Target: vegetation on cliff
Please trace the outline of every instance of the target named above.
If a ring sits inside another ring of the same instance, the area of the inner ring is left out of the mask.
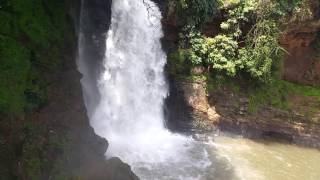
[[[40,173],[54,168],[54,162],[49,160],[50,156],[45,148],[53,149],[57,152],[61,151],[62,147],[66,146],[66,135],[62,134],[53,134],[46,138],[49,125],[44,121],[38,122],[32,114],[47,103],[48,95],[48,87],[52,82],[54,77],[61,72],[68,56],[73,52],[66,52],[73,46],[75,39],[73,27],[68,14],[68,8],[67,1],[46,0],[30,0],[26,1],[18,0],[0,0],[0,91],[0,179],[13,179],[17,178],[30,179],[39,179],[44,175]]]
[[[232,76],[247,74],[251,78],[259,81],[266,82],[270,80],[272,75],[273,67],[280,60],[281,56],[284,51],[279,44],[277,40],[280,32],[279,24],[279,20],[287,15],[291,15],[299,6],[301,2],[285,3],[287,1],[274,1],[266,2],[255,0],[245,1],[223,2],[214,1],[216,2],[200,1],[204,4],[211,4],[216,7],[206,11],[202,10],[200,15],[197,11],[186,9],[187,12],[194,12],[192,15],[179,13],[179,16],[188,15],[189,21],[183,23],[183,33],[181,33],[181,38],[180,49],[186,49],[184,57],[195,66],[201,65],[213,70],[217,73]],[[225,11],[223,20],[220,24],[220,29],[218,34],[213,37],[208,37],[201,33],[201,29],[205,22],[214,18],[213,14],[204,12],[211,12],[216,9],[220,9]],[[190,5],[184,1],[180,6],[178,2],[177,7]],[[191,7],[197,9],[203,9],[201,5]],[[204,18],[198,19],[200,17]]]
[[[244,1],[240,0],[220,1],[205,0],[183,1],[174,1],[168,0],[167,5],[168,9],[167,18],[175,17],[180,33],[179,42],[175,50],[171,50],[169,57],[169,71],[176,76],[189,79],[196,79],[202,76],[207,80],[207,86],[210,90],[219,86],[224,85],[233,86],[238,91],[245,91],[250,100],[250,109],[253,113],[263,106],[268,105],[283,109],[289,109],[288,95],[296,94],[320,98],[320,88],[294,84],[282,80],[283,62],[285,57],[288,52],[279,44],[279,39],[285,29],[285,26],[291,22],[299,22],[316,15],[311,11],[312,1],[308,0],[299,0],[289,1],[285,0],[275,1],[268,1],[252,0]],[[207,34],[205,30],[208,25],[215,32]],[[180,13],[182,8],[185,13]],[[204,10],[204,6],[210,9]],[[205,6],[207,4],[211,4],[211,6]],[[197,9],[202,13],[197,13]]]
[[[56,1],[48,0],[44,1],[38,0],[27,1],[13,0],[1,0],[0,9],[0,20],[1,24],[0,31],[0,67],[1,71],[0,78],[0,113],[9,116],[20,116],[29,111],[42,105],[46,100],[46,86],[48,82],[46,78],[50,73],[54,73],[59,67],[63,58],[58,52],[63,48],[65,38],[70,39],[70,26],[68,26],[65,5],[65,1]]]

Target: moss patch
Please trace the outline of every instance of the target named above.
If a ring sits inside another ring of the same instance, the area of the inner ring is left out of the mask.
[[[23,112],[23,108],[25,104],[24,90],[26,89],[27,83],[27,79],[30,68],[30,64],[29,59],[30,52],[20,43],[8,37],[2,36],[0,34],[0,72],[1,70],[0,77],[1,82],[0,87],[0,111],[13,113],[20,114]]]
[[[24,177],[28,179],[39,179],[43,178],[43,172],[48,172],[51,170],[57,155],[65,145],[66,141],[65,134],[48,133],[49,130],[47,122],[38,122],[29,116],[31,114],[47,103],[48,91],[49,85],[53,83],[57,74],[61,72],[63,67],[66,62],[66,55],[71,56],[69,50],[75,39],[73,28],[73,24],[69,21],[68,8],[70,1],[58,0],[0,0],[0,112],[0,179],[15,179]],[[17,170],[17,165],[18,161],[21,169]]]
[[[61,69],[63,61],[63,55],[62,51],[65,45],[64,42],[73,39],[72,28],[68,23],[68,19],[65,1],[45,0],[31,0],[27,1],[15,0],[1,0],[0,13],[0,71],[0,113],[9,116],[21,116],[26,112],[28,112],[44,104],[46,100],[46,84],[49,83],[47,77],[51,74]]]
[[[265,106],[272,106],[278,108],[287,110],[289,109],[289,105],[287,99],[287,97],[290,93],[289,89],[287,88],[285,82],[281,81],[274,80],[268,84],[266,84],[259,86],[255,86],[251,85],[248,89],[249,103],[249,111],[252,112],[256,112],[261,108]]]
[[[266,84],[258,84],[241,79],[234,79],[228,78],[221,76],[206,76],[198,76],[206,79],[206,87],[209,94],[221,89],[226,88],[230,90],[238,96],[241,97],[246,97],[249,99],[248,108],[249,113],[258,113],[259,110],[265,107],[271,107],[299,114],[314,122],[320,122],[320,101],[320,87],[306,86],[292,83],[282,80],[277,79],[273,79],[270,83]]]

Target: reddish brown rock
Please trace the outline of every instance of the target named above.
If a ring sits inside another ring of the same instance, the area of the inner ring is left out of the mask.
[[[320,23],[319,10],[319,2],[315,1],[310,1],[310,7],[308,16],[304,17],[299,17],[303,19],[301,19],[290,21],[285,25],[285,29],[280,39],[281,45],[285,48],[288,53],[286,56],[284,63],[283,76],[284,79],[292,82],[309,85],[320,85],[320,60],[318,55],[320,50],[313,47],[314,43],[319,42]]]

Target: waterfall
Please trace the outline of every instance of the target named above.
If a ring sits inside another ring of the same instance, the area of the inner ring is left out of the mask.
[[[103,63],[104,71],[99,81],[99,88],[101,96],[101,100],[94,114],[91,118],[91,123],[97,134],[108,139],[110,146],[107,155],[112,156],[120,156],[130,164],[141,160],[149,163],[161,161],[166,161],[165,157],[169,150],[175,146],[179,145],[181,137],[172,135],[165,129],[164,124],[163,110],[164,100],[168,92],[163,70],[166,62],[166,54],[162,51],[160,40],[162,33],[160,20],[161,16],[160,12],[152,2],[140,0],[114,0],[112,6],[112,13],[111,26],[107,35],[106,50],[105,58]],[[167,138],[174,138],[177,142],[173,143]]]
[[[192,173],[195,171],[201,171],[212,164],[207,159],[207,154],[205,150],[197,147],[197,143],[191,138],[169,132],[165,127],[163,111],[164,101],[168,94],[168,90],[164,73],[164,67],[166,63],[166,54],[162,51],[160,39],[163,35],[161,24],[161,14],[156,4],[149,0],[113,0],[112,7],[112,15],[110,28],[106,36],[106,48],[102,72],[98,80],[98,87],[99,93],[95,95],[100,98],[99,102],[95,108],[91,107],[89,102],[95,94],[91,91],[84,94],[85,98],[91,125],[99,136],[106,138],[109,143],[109,147],[106,153],[106,157],[110,157],[114,156],[119,157],[125,162],[132,166],[133,170],[141,179],[198,179],[199,173]],[[84,75],[82,82],[84,92],[90,90],[90,84],[85,71],[80,57],[79,69]]]

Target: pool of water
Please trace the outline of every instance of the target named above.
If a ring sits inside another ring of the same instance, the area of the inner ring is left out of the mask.
[[[208,151],[212,158],[216,162],[218,169],[223,173],[215,172],[219,177],[215,179],[256,180],[320,180],[320,151],[315,149],[300,147],[293,145],[269,141],[255,141],[238,137],[234,137],[216,136],[217,137],[212,137],[206,142]],[[229,174],[223,174],[227,172]]]
[[[188,140],[186,151],[176,155],[177,159],[174,156],[158,163],[137,163],[131,164],[134,171],[141,179],[150,180],[320,180],[320,151],[315,149],[306,148],[278,142],[260,140],[256,141],[239,137],[231,136],[219,136],[212,134],[207,135],[199,134]]]

